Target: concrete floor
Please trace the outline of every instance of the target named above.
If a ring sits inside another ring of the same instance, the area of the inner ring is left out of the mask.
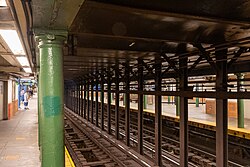
[[[37,106],[37,99],[35,95],[30,101],[29,106],[30,110],[24,111],[26,110],[20,110],[11,120],[5,121],[0,121],[0,167],[40,167],[38,140],[38,129]]]

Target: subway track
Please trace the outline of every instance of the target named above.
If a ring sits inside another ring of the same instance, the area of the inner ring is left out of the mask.
[[[216,166],[216,157],[214,154],[215,149],[210,147],[211,145],[215,146],[215,139],[214,132],[207,130],[204,133],[203,129],[200,130],[195,127],[190,126],[189,134],[192,139],[189,144],[189,153],[188,157],[189,161],[189,166],[194,166],[211,167]],[[180,152],[179,147],[179,141],[178,137],[179,133],[179,128],[176,122],[163,121],[162,151],[163,166],[179,166],[179,156]],[[143,141],[144,156],[145,156],[153,161],[154,159],[154,128],[151,126],[154,125],[154,118],[149,116],[144,115],[143,137],[144,143]],[[130,145],[133,149],[137,148],[137,112],[131,112],[130,117]],[[120,123],[119,127],[120,131],[120,140],[125,141],[125,121],[124,108],[120,107]],[[237,157],[239,159],[236,161],[232,160],[228,161],[228,167],[245,167],[249,164],[247,159],[242,160]],[[242,144],[238,139],[235,141],[229,140],[229,152],[231,157],[233,155],[230,153],[238,150],[231,146],[234,145],[240,148],[247,148],[250,146]],[[111,108],[111,133],[114,137],[115,133],[115,116],[114,105]],[[107,106],[105,103],[104,112],[104,128],[107,132]],[[100,121],[101,123],[100,115],[101,107],[100,109],[100,103],[98,104],[99,108],[98,119],[99,127],[101,126]],[[97,122],[95,120],[95,105],[93,105],[93,122]],[[92,105],[90,101],[90,113],[91,113],[91,109]],[[203,143],[199,145],[198,140]],[[91,114],[89,116],[91,121]],[[166,133],[170,131],[172,133]],[[245,140],[244,138],[239,140]],[[231,136],[228,138],[232,138]]]
[[[102,134],[98,130],[94,128],[85,121],[81,119],[76,115],[68,109],[66,107],[65,112],[65,143],[77,167],[86,166],[111,167],[116,166],[127,167],[152,166],[142,160],[138,159],[138,157],[131,152],[129,152],[120,145],[115,144],[112,140]]]
[[[190,143],[189,150],[189,158],[188,156],[190,166],[194,166],[211,167],[216,166],[215,159],[216,161],[216,156],[212,153],[211,148],[203,148],[193,143]],[[168,165],[175,166],[179,166],[179,152],[180,154],[179,145],[179,141],[174,137],[170,137],[163,132],[162,141],[162,150],[163,164]],[[144,127],[143,131],[144,135],[144,154],[154,160],[154,130],[151,126],[144,123]],[[131,114],[131,121],[130,126],[131,130],[131,146],[136,148],[137,140],[137,125],[136,116]],[[125,136],[125,123],[124,116],[121,111],[120,120],[120,137],[122,141]],[[246,162],[241,163],[230,161],[228,163],[229,167],[241,167],[248,166]],[[114,124],[115,124],[114,111],[113,107],[111,110],[113,114],[111,114],[111,130],[113,134],[115,133]],[[208,138],[214,140],[214,138],[208,135],[199,134],[199,132],[195,132],[195,135],[200,136],[200,140],[203,136],[202,140],[208,140]],[[107,120],[106,108],[105,106],[105,111],[104,120]],[[107,128],[107,121],[105,121],[105,128]],[[95,121],[95,111],[94,113],[94,123]],[[99,127],[101,121],[99,118]],[[152,124],[152,120],[148,120]],[[91,105],[90,110],[91,112]],[[100,109],[99,112],[100,115]]]
[[[216,165],[216,161],[215,163],[216,158],[215,155],[211,154],[212,153],[202,150],[204,149],[199,149],[199,147],[195,147],[195,145],[191,146],[189,146],[189,166],[215,167]],[[162,140],[162,148],[163,164],[168,164],[170,160],[173,164],[173,166],[175,165],[179,166],[179,156],[180,152],[179,147],[179,141],[168,137],[163,133]],[[149,126],[144,126],[144,131],[143,129],[144,137],[144,145],[146,153],[144,153],[153,159],[154,159],[154,129]],[[135,123],[131,121],[131,137],[133,144],[137,144],[137,136],[136,129],[137,131],[137,126]],[[122,139],[124,139],[125,135],[125,122],[124,118],[120,117],[120,123],[121,123],[120,127],[122,130]],[[242,167],[245,165],[242,165],[229,161],[229,167]],[[113,127],[115,121],[114,117],[112,115],[112,119]],[[163,162],[166,161],[165,163]]]

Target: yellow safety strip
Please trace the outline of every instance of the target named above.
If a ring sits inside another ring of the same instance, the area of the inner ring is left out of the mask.
[[[75,165],[66,147],[65,148],[65,155],[68,157],[71,167],[75,167]]]

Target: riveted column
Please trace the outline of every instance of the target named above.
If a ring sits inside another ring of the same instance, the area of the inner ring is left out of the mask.
[[[99,80],[97,76],[96,81],[96,87],[95,87],[96,89],[95,93],[96,91],[95,102],[95,123],[97,127],[99,126],[98,121],[99,118],[98,117],[99,106],[98,101],[98,88]]]
[[[80,117],[81,113],[81,85],[79,82],[78,87],[78,114]]]
[[[102,74],[101,76],[101,129],[104,130],[104,110],[105,106],[104,105],[104,78]]]
[[[94,82],[92,79],[91,84],[91,122],[93,125],[94,121],[93,115],[94,111]]]
[[[84,106],[84,100],[83,96],[84,86],[83,81],[81,81],[81,90],[80,88],[81,92],[81,117],[83,117],[83,112],[84,108],[83,110]]]
[[[73,91],[72,89],[73,93],[72,99],[74,100],[72,100],[73,104],[73,112],[75,112],[75,85],[73,85]]]
[[[79,85],[77,82],[76,87],[76,114],[80,115],[79,114]]]
[[[130,71],[129,62],[127,62],[125,68],[125,79],[126,77],[125,87],[126,91],[125,96],[125,142],[127,146],[130,146],[130,92],[129,94],[130,86]]]
[[[83,116],[85,120],[86,118],[86,113],[87,101],[86,96],[87,98],[87,92],[86,94],[87,90],[87,85],[85,80],[84,82],[84,107]]]
[[[111,134],[111,81],[110,68],[109,71],[107,78],[107,133],[110,134]]]
[[[50,166],[57,167],[64,167],[65,160],[64,159],[64,125],[63,98],[64,92],[63,85],[63,51],[62,53],[63,42],[65,39],[66,35],[55,35],[47,34],[43,35],[35,36],[39,42],[40,64],[40,87],[39,94],[41,105],[41,109],[40,107],[41,115],[42,130],[42,143],[41,147],[42,167],[46,167]]]
[[[176,112],[176,116],[180,116],[180,97],[179,96],[175,96]],[[179,78],[176,78],[176,91],[178,91],[179,83]]]
[[[115,135],[117,140],[119,140],[119,133],[120,135],[119,130],[120,115],[119,110],[119,67],[118,64],[115,70],[115,98],[116,96],[115,101]]]
[[[227,99],[222,99],[217,97],[216,100],[216,166],[221,167],[227,167],[228,165],[228,133],[227,135],[228,127],[228,113],[227,108],[228,103]],[[216,74],[216,92],[219,96],[219,94],[227,93],[227,50],[221,50],[215,52],[216,58],[216,65],[217,69]]]
[[[140,154],[143,154],[143,114],[144,104],[143,99],[144,101],[143,96],[145,95],[141,94],[138,94],[138,147],[137,149]],[[140,59],[138,61],[138,91],[143,91],[143,68],[142,61],[144,60]]]
[[[90,121],[90,96],[89,98],[90,90],[90,81],[88,81],[87,84],[87,120]]]
[[[71,98],[70,103],[70,108],[73,112],[73,86],[71,84],[70,89],[70,100]]]
[[[237,99],[237,103],[238,119],[238,128],[244,128],[244,99]],[[237,75],[237,92],[241,92],[242,90],[242,84],[245,82],[241,80],[244,79],[244,74],[240,73],[239,73],[235,75]]]
[[[180,75],[179,78],[181,96],[177,97],[180,99],[180,104],[179,102],[180,108],[180,166],[183,167],[187,167],[188,165],[188,98],[183,96],[182,97],[182,92],[187,90],[188,86],[188,75],[187,64],[188,58],[186,57],[179,56]],[[178,49],[179,53],[185,53],[186,51],[186,44],[182,44],[184,43],[178,45]]]
[[[155,59],[155,91],[157,92],[155,96],[155,164],[158,166],[162,166],[162,127],[162,98],[160,94],[159,93],[161,92],[161,88],[162,76],[161,77],[162,69],[162,62],[160,58],[160,56],[156,56]]]

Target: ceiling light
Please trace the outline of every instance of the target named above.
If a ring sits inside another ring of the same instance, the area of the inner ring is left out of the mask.
[[[27,57],[16,57],[16,58],[21,65],[22,66],[30,66],[28,61]]]
[[[0,30],[0,34],[3,38],[15,56],[16,55],[25,55],[25,53],[23,48],[19,37],[16,30]]]
[[[133,42],[128,46],[132,47],[135,43],[136,42]]]
[[[3,6],[7,6],[7,4],[5,0],[0,0],[0,6],[2,7]]]
[[[31,68],[23,68],[26,73],[32,73]]]

